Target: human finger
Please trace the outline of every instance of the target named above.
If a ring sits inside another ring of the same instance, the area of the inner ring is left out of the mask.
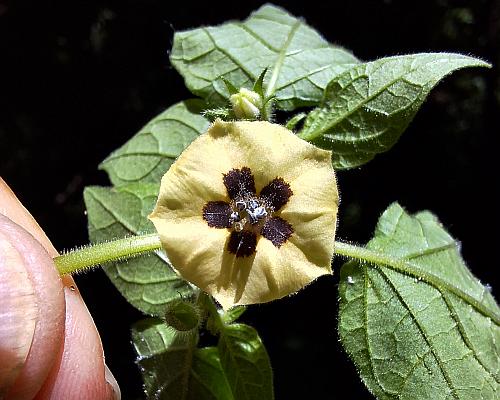
[[[115,379],[105,364],[102,346],[98,332],[82,298],[81,297],[71,276],[63,276],[62,281],[63,291],[66,307],[64,338],[63,345],[56,363],[37,398],[88,398],[97,399],[120,398],[120,391]],[[50,255],[54,256],[58,254],[40,227],[0,177],[0,212],[6,213],[9,217],[21,225],[40,241]]]

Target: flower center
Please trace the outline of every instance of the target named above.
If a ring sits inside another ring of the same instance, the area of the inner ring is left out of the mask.
[[[205,204],[202,211],[203,218],[210,227],[221,229],[230,229],[231,233],[227,245],[227,250],[238,257],[247,257],[255,253],[258,239],[262,236],[268,240],[277,248],[281,247],[290,237],[294,231],[290,223],[280,216],[274,214],[279,212],[293,194],[289,184],[279,177],[273,179],[257,193],[253,176],[250,168],[244,166],[240,169],[235,168],[223,175],[223,181],[230,201],[210,201]]]
[[[240,232],[246,228],[249,230],[259,232],[264,222],[270,217],[272,212],[265,202],[259,198],[254,196],[248,196],[244,197],[238,197],[230,203],[232,211],[230,217],[230,222],[233,228],[236,232]]]

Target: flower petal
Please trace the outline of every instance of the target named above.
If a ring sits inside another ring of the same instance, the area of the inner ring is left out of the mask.
[[[273,217],[265,222],[261,230],[261,233],[263,237],[271,241],[271,243],[278,248],[287,241],[293,232],[293,228],[288,222],[283,219],[279,217]]]
[[[280,209],[286,204],[293,193],[291,189],[290,190],[290,185],[281,178],[278,177],[274,179],[261,190],[259,197],[267,202],[271,206],[272,206],[274,211],[278,211]]]
[[[243,197],[256,194],[254,178],[253,177],[251,171],[248,167],[244,167],[240,169],[233,169],[226,173],[223,178],[223,182],[226,187],[228,195],[232,200],[239,196]]]
[[[245,166],[250,168],[255,181],[257,194],[276,177],[280,177],[289,184],[307,170],[311,168],[329,168],[333,176],[333,168],[325,163],[331,164],[331,152],[319,148],[299,138],[290,131],[282,126],[263,121],[249,121],[227,122],[216,120],[207,133],[225,147],[227,152],[233,163],[232,167],[222,172],[226,172],[233,168],[241,168]]]
[[[178,223],[184,222],[181,218],[201,217],[205,204],[209,201],[229,201],[226,188],[223,182],[223,175],[235,167],[235,163],[230,156],[227,146],[221,145],[220,141],[209,134],[204,134],[191,143],[188,147],[178,158],[163,177],[161,183],[159,196],[155,210],[150,217],[154,218],[154,214],[159,211],[168,212],[164,217],[169,218],[179,218]]]
[[[201,218],[190,218],[186,224],[181,219],[168,217],[162,213],[155,213],[151,218],[160,236],[165,251],[172,265],[181,276],[207,292],[211,291],[210,287],[216,287],[218,282],[224,282],[228,280],[222,274],[221,267],[223,263],[224,248],[230,234],[229,230],[212,228]]]
[[[233,275],[231,286],[225,287],[220,287],[216,290],[210,292],[223,308],[227,309],[233,306],[268,302],[296,292],[320,276],[331,273],[331,266],[320,267],[311,262],[299,248],[289,242],[277,249],[269,240],[258,240],[256,251],[254,257],[233,259],[232,267]]]
[[[203,208],[203,219],[207,222],[208,226],[218,228],[230,228],[232,225],[231,216],[232,210],[231,206],[227,203],[223,201],[208,201]]]
[[[227,251],[233,254],[237,257],[247,257],[252,255],[255,253],[257,242],[257,237],[255,233],[244,230],[240,232],[231,232],[229,240],[227,244]]]
[[[334,176],[333,169],[325,168],[311,168],[295,179],[290,184],[294,194],[279,214],[284,219],[293,226],[294,232],[288,240],[302,251],[311,262],[318,265],[325,266],[330,264],[333,254],[339,198]],[[330,160],[327,161],[331,165]]]

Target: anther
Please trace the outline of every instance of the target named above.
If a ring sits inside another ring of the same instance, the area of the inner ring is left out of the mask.
[[[231,214],[230,218],[233,222],[237,222],[241,220],[239,213],[235,211],[234,210]]]
[[[245,209],[247,206],[246,202],[242,200],[237,200],[235,204],[237,209],[241,211]]]
[[[259,205],[259,203],[255,200],[253,199],[248,202],[248,207],[247,205],[248,210],[252,210],[252,211],[256,209]]]
[[[253,214],[254,214],[254,216],[260,219],[265,217],[266,215],[267,217],[267,212],[265,208],[266,207],[260,206],[256,208]]]
[[[248,211],[248,216],[251,224],[256,224],[258,222],[258,218],[255,215],[255,214],[250,211]]]

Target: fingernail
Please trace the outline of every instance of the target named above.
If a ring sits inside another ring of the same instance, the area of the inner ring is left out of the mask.
[[[2,398],[15,381],[25,362],[29,352],[33,338],[35,329],[37,314],[35,293],[24,264],[24,258],[10,242],[7,235],[1,231],[2,226],[0,225],[0,345],[0,357],[2,361],[0,365],[0,398]]]
[[[106,364],[105,365],[105,379],[109,388],[111,393],[109,398],[111,399],[109,400],[120,400],[121,398],[121,392],[117,382],[113,375]]]

